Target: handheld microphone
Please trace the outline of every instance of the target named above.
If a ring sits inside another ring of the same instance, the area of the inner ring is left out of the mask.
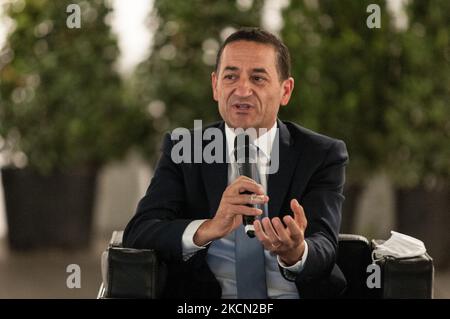
[[[243,133],[236,136],[234,143],[234,153],[236,161],[238,167],[238,171],[239,175],[248,177],[258,182],[258,173],[256,165],[256,161],[257,149],[255,145],[250,143],[250,135]],[[255,232],[253,223],[256,217],[252,216],[249,216],[243,215],[243,222],[245,229],[246,234],[251,238],[255,238]],[[245,191],[240,194],[253,194],[253,192]],[[246,204],[246,206],[251,207],[257,207],[257,205],[250,204]]]

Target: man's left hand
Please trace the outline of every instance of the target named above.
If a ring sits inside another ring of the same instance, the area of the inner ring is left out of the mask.
[[[266,249],[274,253],[279,256],[282,262],[289,266],[293,265],[302,259],[305,247],[304,232],[307,226],[307,220],[303,208],[296,199],[292,199],[290,203],[291,208],[294,214],[294,217],[287,215],[282,218],[286,228],[281,221],[280,218],[276,217],[271,220],[267,217],[263,218],[262,221],[255,220],[254,224],[256,237],[260,240],[264,247]]]

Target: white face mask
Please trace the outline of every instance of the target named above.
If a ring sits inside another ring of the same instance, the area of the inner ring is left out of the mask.
[[[388,240],[383,243],[376,246],[372,254],[374,261],[375,258],[379,259],[385,256],[391,256],[397,258],[407,258],[419,256],[425,254],[426,250],[424,243],[418,239],[410,236],[393,231],[391,231],[391,236]]]

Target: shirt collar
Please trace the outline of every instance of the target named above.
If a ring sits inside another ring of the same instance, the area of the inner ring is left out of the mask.
[[[277,129],[277,121],[275,121],[274,125],[264,134],[256,138],[253,142],[266,157],[269,160],[274,140],[276,135]],[[234,150],[234,142],[236,135],[234,128],[229,127],[225,122],[225,133],[226,137],[228,154],[230,158],[234,158],[233,152]]]

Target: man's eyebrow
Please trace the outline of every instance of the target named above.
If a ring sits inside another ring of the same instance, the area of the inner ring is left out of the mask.
[[[238,71],[239,69],[238,67],[234,66],[226,66],[224,69],[224,71]]]
[[[263,73],[268,74],[268,73],[265,68],[255,68],[251,70],[255,73]]]
[[[252,71],[254,73],[260,73],[269,74],[265,68],[253,68]],[[234,66],[226,66],[224,69],[224,71],[238,71],[239,69],[238,67]]]

